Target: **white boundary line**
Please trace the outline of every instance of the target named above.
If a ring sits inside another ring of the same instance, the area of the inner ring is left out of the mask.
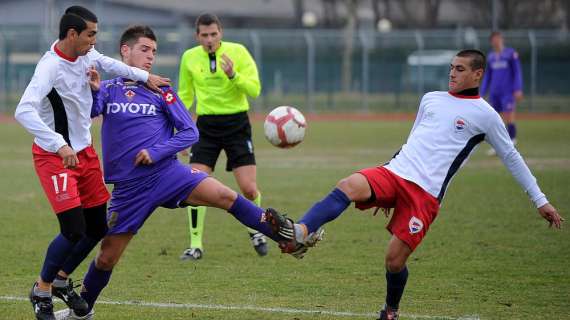
[[[232,310],[244,310],[260,312],[277,313],[302,314],[327,315],[350,317],[376,317],[378,313],[364,313],[322,310],[295,309],[291,308],[278,308],[262,307],[247,305],[231,305],[209,304],[179,303],[138,302],[134,301],[97,301],[98,304],[117,305],[152,307],[156,308],[191,309]],[[480,320],[479,316],[463,316],[458,318],[449,316],[432,316],[426,315],[400,314],[404,317],[414,319],[430,319],[453,320]],[[28,301],[28,298],[11,296],[0,296],[0,300],[9,301]]]

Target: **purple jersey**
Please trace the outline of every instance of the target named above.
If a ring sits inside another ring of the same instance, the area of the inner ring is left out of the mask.
[[[141,82],[136,82],[121,78],[116,78],[111,80],[103,81],[99,92],[93,92],[93,104],[91,116],[103,115],[102,135],[102,146],[105,181],[109,183],[114,183],[152,175],[175,161],[177,152],[186,149],[198,140],[198,131],[186,108],[170,87],[162,87],[162,94],[150,90]],[[134,165],[136,155],[143,149],[147,149],[154,163],[150,165]]]
[[[506,96],[512,97],[514,92],[522,90],[522,75],[519,57],[517,52],[512,48],[505,48],[499,53],[493,51],[488,54],[487,61],[487,65],[480,91],[482,96],[487,94],[489,90],[489,95],[497,97]]]

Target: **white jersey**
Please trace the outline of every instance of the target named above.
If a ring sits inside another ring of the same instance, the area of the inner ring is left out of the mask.
[[[460,96],[445,92],[431,92],[424,95],[420,104],[416,119],[406,143],[402,147],[392,160],[387,163],[385,167],[404,179],[414,182],[441,202],[449,183],[459,168],[464,165],[472,152],[481,141],[485,140],[492,145],[503,162],[538,208],[549,202],[541,191],[535,178],[514,146],[499,115],[488,103],[478,96]]]
[[[90,114],[93,100],[87,73],[90,66],[118,76],[123,76],[135,80],[147,82],[148,72],[127,65],[119,61],[105,56],[92,48],[87,55],[72,59],[68,58],[55,47],[57,40],[38,62],[33,76],[25,91],[15,112],[15,116],[19,123],[35,136],[34,142],[43,149],[49,152],[56,152],[63,146],[67,144],[77,152],[85,148],[91,144],[91,136],[90,132],[91,120]]]

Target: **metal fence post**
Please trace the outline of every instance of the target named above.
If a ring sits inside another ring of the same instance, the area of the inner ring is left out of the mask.
[[[369,41],[367,41],[365,33],[362,29],[359,33],[359,38],[361,42],[362,48],[361,53],[362,51],[362,100],[361,98],[362,104],[362,108],[364,112],[369,112],[369,68],[370,70],[369,61],[369,50],[370,48]]]
[[[424,90],[424,79],[423,56],[422,58],[424,47],[424,40],[422,35],[420,31],[416,29],[415,34],[416,43],[418,48],[418,95],[419,97],[423,96]]]
[[[537,65],[537,54],[536,36],[534,30],[528,30],[528,36],[531,47],[531,80],[530,105],[531,112],[534,108],[534,100],[536,93],[536,87]]]
[[[312,35],[309,31],[305,31],[304,36],[307,47],[307,90],[306,101],[308,109],[311,113],[315,113],[314,98],[315,76],[315,46],[314,39]]]
[[[262,91],[263,93],[263,69],[262,44],[260,40],[259,34],[255,31],[251,30],[249,33],[250,38],[252,42],[253,48],[253,53],[254,59],[257,65],[259,77],[262,85]],[[261,97],[262,106],[259,103],[259,99],[254,99],[254,107],[256,112],[260,112],[262,107],[266,105],[265,100],[265,96],[262,92]]]
[[[5,112],[8,108],[8,101],[7,97],[8,93],[8,82],[9,78],[7,74],[9,60],[8,57],[7,43],[4,34],[0,30],[0,78],[3,79],[4,84],[0,86],[0,112]]]

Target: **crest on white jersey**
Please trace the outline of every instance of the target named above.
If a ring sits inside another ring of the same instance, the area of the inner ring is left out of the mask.
[[[456,133],[464,132],[468,125],[467,121],[463,119],[460,117],[456,117],[454,120],[454,128]]]
[[[410,219],[409,224],[409,228],[410,234],[415,234],[419,232],[423,229],[424,226],[422,221],[416,217],[414,216]]]

